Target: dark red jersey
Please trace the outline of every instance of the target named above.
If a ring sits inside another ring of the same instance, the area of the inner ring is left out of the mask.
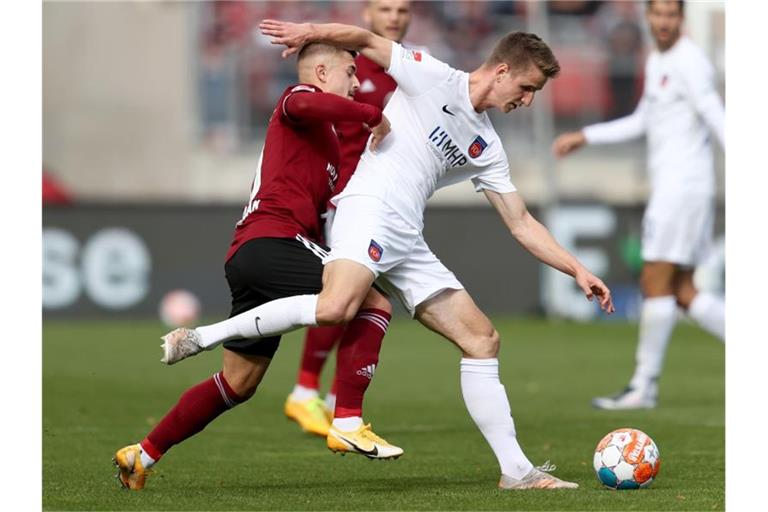
[[[359,53],[355,60],[357,69],[356,75],[361,85],[355,95],[355,101],[375,106],[382,110],[397,86],[396,82],[387,74],[386,69]],[[336,188],[336,193],[340,193],[344,188],[351,177],[365,148],[370,132],[360,123],[339,122],[335,124],[341,144],[341,162],[339,170],[339,177]]]
[[[254,238],[295,238],[297,234],[316,241],[322,241],[321,214],[325,211],[328,200],[334,193],[337,181],[340,156],[339,142],[332,123],[343,120],[378,124],[381,118],[381,110],[369,105],[363,105],[332,94],[324,93],[316,86],[301,84],[287,88],[279,100],[269,122],[264,145],[252,186],[250,198],[237,225],[227,256],[227,261],[243,243]]]

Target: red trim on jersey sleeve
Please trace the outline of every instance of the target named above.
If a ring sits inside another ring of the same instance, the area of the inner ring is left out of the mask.
[[[382,110],[375,106],[353,101],[334,94],[319,92],[311,94],[294,94],[298,92],[307,91],[308,86],[298,86],[283,100],[283,112],[286,118],[294,122],[363,122],[372,127],[378,125],[382,118]],[[300,87],[306,87],[306,89],[296,90]]]

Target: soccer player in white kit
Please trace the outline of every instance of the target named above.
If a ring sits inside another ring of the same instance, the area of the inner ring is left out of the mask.
[[[312,25],[266,20],[259,27],[277,43],[289,46],[282,54],[287,57],[309,42],[320,41],[356,50],[386,69],[399,85],[384,111],[393,128],[386,142],[373,151],[367,147],[347,188],[333,200],[338,206],[332,229],[331,254],[326,261],[322,293],[277,300],[223,322],[166,336],[166,344],[195,342],[198,350],[207,349],[233,336],[259,337],[308,325],[344,323],[353,317],[374,281],[398,297],[416,319],[454,343],[463,353],[460,365],[462,395],[469,413],[497,457],[501,471],[499,486],[504,489],[574,488],[579,486],[548,474],[552,466],[536,468],[524,454],[516,438],[516,432],[504,386],[500,383],[498,366],[499,334],[451,271],[446,268],[427,246],[422,234],[424,210],[428,199],[438,187],[470,179],[494,206],[513,236],[538,259],[574,277],[588,299],[597,296],[603,311],[614,311],[609,289],[555,241],[549,232],[530,215],[510,179],[508,158],[485,110],[496,107],[504,112],[532,104],[535,94],[560,68],[547,45],[533,34],[513,33],[503,37],[485,64],[471,73],[456,70],[425,53],[407,48],[360,28],[341,24]],[[357,430],[364,428],[361,417],[352,422],[333,422],[327,441],[330,449],[339,444],[355,447]]]
[[[603,144],[620,142],[646,135],[648,147],[648,164],[651,192],[643,221],[642,248],[643,266],[640,285],[644,299],[641,310],[635,372],[626,388],[614,396],[594,398],[593,406],[603,409],[623,409],[652,408],[656,406],[658,390],[657,383],[670,337],[677,319],[677,310],[680,306],[705,330],[724,340],[725,332],[725,312],[723,298],[710,293],[697,291],[693,281],[693,268],[705,257],[713,237],[715,181],[710,133],[714,134],[724,148],[724,108],[715,88],[713,68],[701,49],[680,33],[683,20],[683,1],[649,1],[647,7],[647,16],[657,49],[649,55],[646,65],[644,92],[636,110],[627,117],[586,127],[580,131],[563,134],[554,141],[553,150],[557,156],[564,156],[586,144]]]

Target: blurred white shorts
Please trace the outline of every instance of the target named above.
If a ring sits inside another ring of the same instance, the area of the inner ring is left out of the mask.
[[[672,198],[652,197],[647,207],[643,218],[642,255],[644,261],[656,261],[673,263],[684,266],[695,266],[705,259],[712,246],[715,214],[714,199],[710,197],[680,197]]]
[[[401,216],[378,198],[360,195],[344,196],[339,200],[332,224],[330,241],[331,253],[324,259],[324,263],[340,259],[352,260],[368,268],[376,277],[377,284],[392,295],[397,297],[413,317],[418,305],[445,290],[464,288],[451,271],[445,267],[428,247],[421,232],[404,221]]]

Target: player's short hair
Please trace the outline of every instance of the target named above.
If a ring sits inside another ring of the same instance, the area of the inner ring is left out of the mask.
[[[487,65],[494,66],[498,64],[505,63],[509,65],[511,69],[523,69],[532,64],[538,67],[546,78],[553,78],[560,72],[560,65],[549,47],[541,38],[534,34],[522,32],[514,32],[506,35],[499,41],[486,62]]]
[[[682,16],[684,13],[684,8],[685,4],[684,0],[678,0],[677,2],[679,6],[679,11]],[[647,0],[646,5],[647,3],[647,9],[650,9],[652,5],[654,0]]]
[[[318,55],[332,55],[344,53],[348,53],[352,55],[353,59],[357,54],[357,52],[331,45],[322,43],[309,43],[301,48],[298,54],[297,62],[299,62],[306,58]]]

